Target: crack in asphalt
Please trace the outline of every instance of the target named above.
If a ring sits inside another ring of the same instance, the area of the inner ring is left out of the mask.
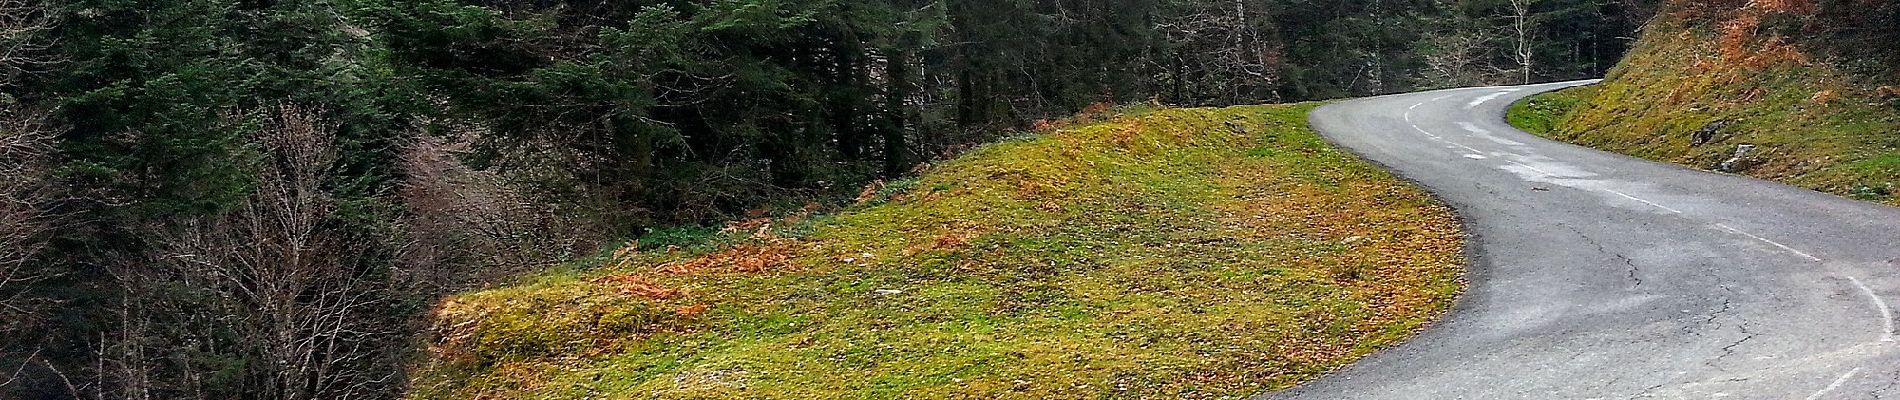
[[[1722,316],[1734,310],[1734,302],[1732,297],[1726,296],[1721,298],[1722,304],[1716,309],[1706,314],[1706,318],[1697,324],[1689,325],[1684,325],[1680,329],[1685,333],[1697,336],[1702,336],[1702,331],[1698,330],[1697,327],[1712,326],[1718,329],[1723,325],[1715,321]],[[1725,285],[1721,286],[1721,289],[1732,294],[1734,292]]]
[[[1587,243],[1595,247],[1597,252],[1611,256],[1612,258],[1620,261],[1627,266],[1626,273],[1626,279],[1632,282],[1630,289],[1638,289],[1644,282],[1638,275],[1640,268],[1634,263],[1632,258],[1628,257],[1621,253],[1609,251],[1606,246],[1596,239],[1592,237],[1575,227],[1567,224],[1558,223],[1556,225],[1564,228],[1581,238]]]
[[[1716,363],[1736,353],[1735,349],[1759,336],[1757,332],[1750,331],[1747,319],[1737,315],[1731,315],[1736,321],[1735,327],[1744,336],[1740,339],[1733,342],[1723,347],[1721,354],[1704,362],[1704,365],[1726,373],[1730,371]],[[1731,295],[1725,296],[1723,308],[1710,316],[1707,322],[1713,322],[1722,315],[1729,314],[1733,309],[1733,301],[1734,289],[1727,285],[1723,285],[1719,287]]]
[[[1632,289],[1636,289],[1641,287],[1644,282],[1638,275],[1640,268],[1634,263],[1632,259],[1619,253],[1620,254],[1612,254],[1617,258],[1623,261],[1624,264],[1628,267],[1627,272],[1627,278],[1635,283],[1630,288]]]
[[[1645,398],[1652,397],[1649,393],[1656,390],[1661,388],[1667,385],[1667,383],[1659,384],[1648,387],[1629,397],[1628,399],[1633,400],[1641,398]]]
[[[1719,318],[1723,314],[1733,310],[1733,300],[1724,296],[1722,306],[1717,310],[1709,314],[1707,318],[1703,321],[1703,325],[1715,324],[1715,320]]]
[[[1706,365],[1721,371],[1728,372],[1725,368],[1715,364],[1725,358],[1734,355],[1736,348],[1756,338],[1759,334],[1747,331],[1744,324],[1740,329],[1746,336],[1722,348],[1723,353],[1704,363]]]

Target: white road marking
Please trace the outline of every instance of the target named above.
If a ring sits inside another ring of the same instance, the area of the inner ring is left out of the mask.
[[[1683,212],[1651,201],[1640,198],[1615,190],[1609,189],[1605,189],[1607,192],[1640,202],[1677,214],[1682,214]]]
[[[1495,136],[1492,131],[1483,128],[1469,122],[1462,121],[1458,122],[1461,128],[1478,136],[1484,139],[1508,146],[1524,146],[1524,143],[1511,140]]]
[[[1419,107],[1426,103],[1421,102],[1408,107],[1408,110],[1415,110]]]
[[[1431,101],[1434,102],[1440,101],[1445,99],[1459,95],[1459,93],[1452,93],[1454,94],[1449,94],[1433,98]]]
[[[1789,252],[1814,261],[1823,261],[1819,258],[1780,243],[1748,233],[1721,223],[1717,223],[1713,225],[1730,232],[1745,236],[1780,248]]]
[[[1434,140],[1447,143],[1452,146],[1470,151],[1476,153],[1484,153],[1484,151],[1461,144],[1460,143],[1452,142],[1432,133],[1417,125],[1414,124],[1410,126],[1417,131],[1429,137]],[[1406,115],[1409,119],[1411,113],[1408,112]]]
[[[1488,157],[1482,155],[1476,154],[1465,154],[1464,157],[1469,159],[1480,160],[1488,159]]]
[[[1815,393],[1807,398],[1807,400],[1816,400],[1838,389],[1857,374],[1861,369],[1856,367],[1840,377],[1827,387]]]
[[[1434,139],[1442,139],[1442,138],[1425,130],[1425,129],[1416,125],[1411,125],[1412,128],[1421,133],[1425,135]]]
[[[1869,287],[1856,277],[1849,276],[1848,279],[1862,291],[1875,304],[1883,319],[1883,330],[1880,342],[1896,342],[1895,321],[1893,311],[1884,300],[1880,297]]]
[[[1493,94],[1480,97],[1472,101],[1467,104],[1467,109],[1474,108],[1484,103],[1501,97],[1506,94],[1511,93],[1508,91],[1501,91]]]
[[[1554,177],[1557,176],[1549,172],[1524,163],[1513,160],[1507,160],[1506,161],[1517,165],[1538,173],[1548,176]]]

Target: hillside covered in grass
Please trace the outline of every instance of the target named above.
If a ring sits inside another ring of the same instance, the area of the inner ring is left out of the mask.
[[[1900,56],[1900,6],[1878,2],[1874,5],[1788,0],[1722,4],[1739,2],[1678,2],[1648,29],[1632,52],[1600,85],[1541,95],[1515,105],[1511,121],[1534,133],[1640,157],[1776,180],[1829,193],[1900,205],[1900,87],[1900,65],[1892,58]]]
[[[1238,398],[1302,382],[1407,337],[1447,310],[1460,289],[1462,236],[1450,211],[1419,190],[1323,142],[1305,127],[1306,105],[1156,111],[1045,130],[1036,136],[994,144],[928,170],[921,177],[868,189],[858,205],[830,215],[801,215],[736,222],[716,233],[654,235],[595,265],[543,276],[518,285],[456,296],[439,305],[426,358],[412,372],[413,399],[515,398]]]

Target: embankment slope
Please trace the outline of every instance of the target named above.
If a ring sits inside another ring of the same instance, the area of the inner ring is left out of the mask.
[[[606,261],[512,286],[457,296],[438,306],[432,343],[413,373],[411,398],[1238,398],[1308,380],[1409,336],[1446,311],[1462,288],[1462,235],[1449,209],[1403,181],[1326,144],[1305,126],[1311,104],[1155,111],[1048,130],[1033,137],[998,143],[930,169],[918,179],[867,190],[861,204],[834,214],[740,221],[694,245],[631,245]]]
[[[1900,70],[1894,63],[1900,54],[1900,5],[1878,2],[1743,1],[1676,2],[1648,27],[1631,53],[1600,85],[1539,96],[1518,104],[1512,111],[1512,122],[1527,130],[1558,139],[1645,158],[1775,180],[1825,192],[1900,205],[1900,106]]]

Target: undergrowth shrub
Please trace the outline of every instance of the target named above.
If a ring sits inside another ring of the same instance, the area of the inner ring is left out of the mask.
[[[469,144],[454,137],[421,137],[407,147],[400,160],[400,170],[405,176],[398,194],[407,216],[400,221],[405,240],[399,260],[411,280],[436,284],[442,294],[495,282],[595,251],[608,230],[589,219],[593,214],[576,209],[577,203],[533,194],[521,181],[494,171],[475,170],[462,161]]]

